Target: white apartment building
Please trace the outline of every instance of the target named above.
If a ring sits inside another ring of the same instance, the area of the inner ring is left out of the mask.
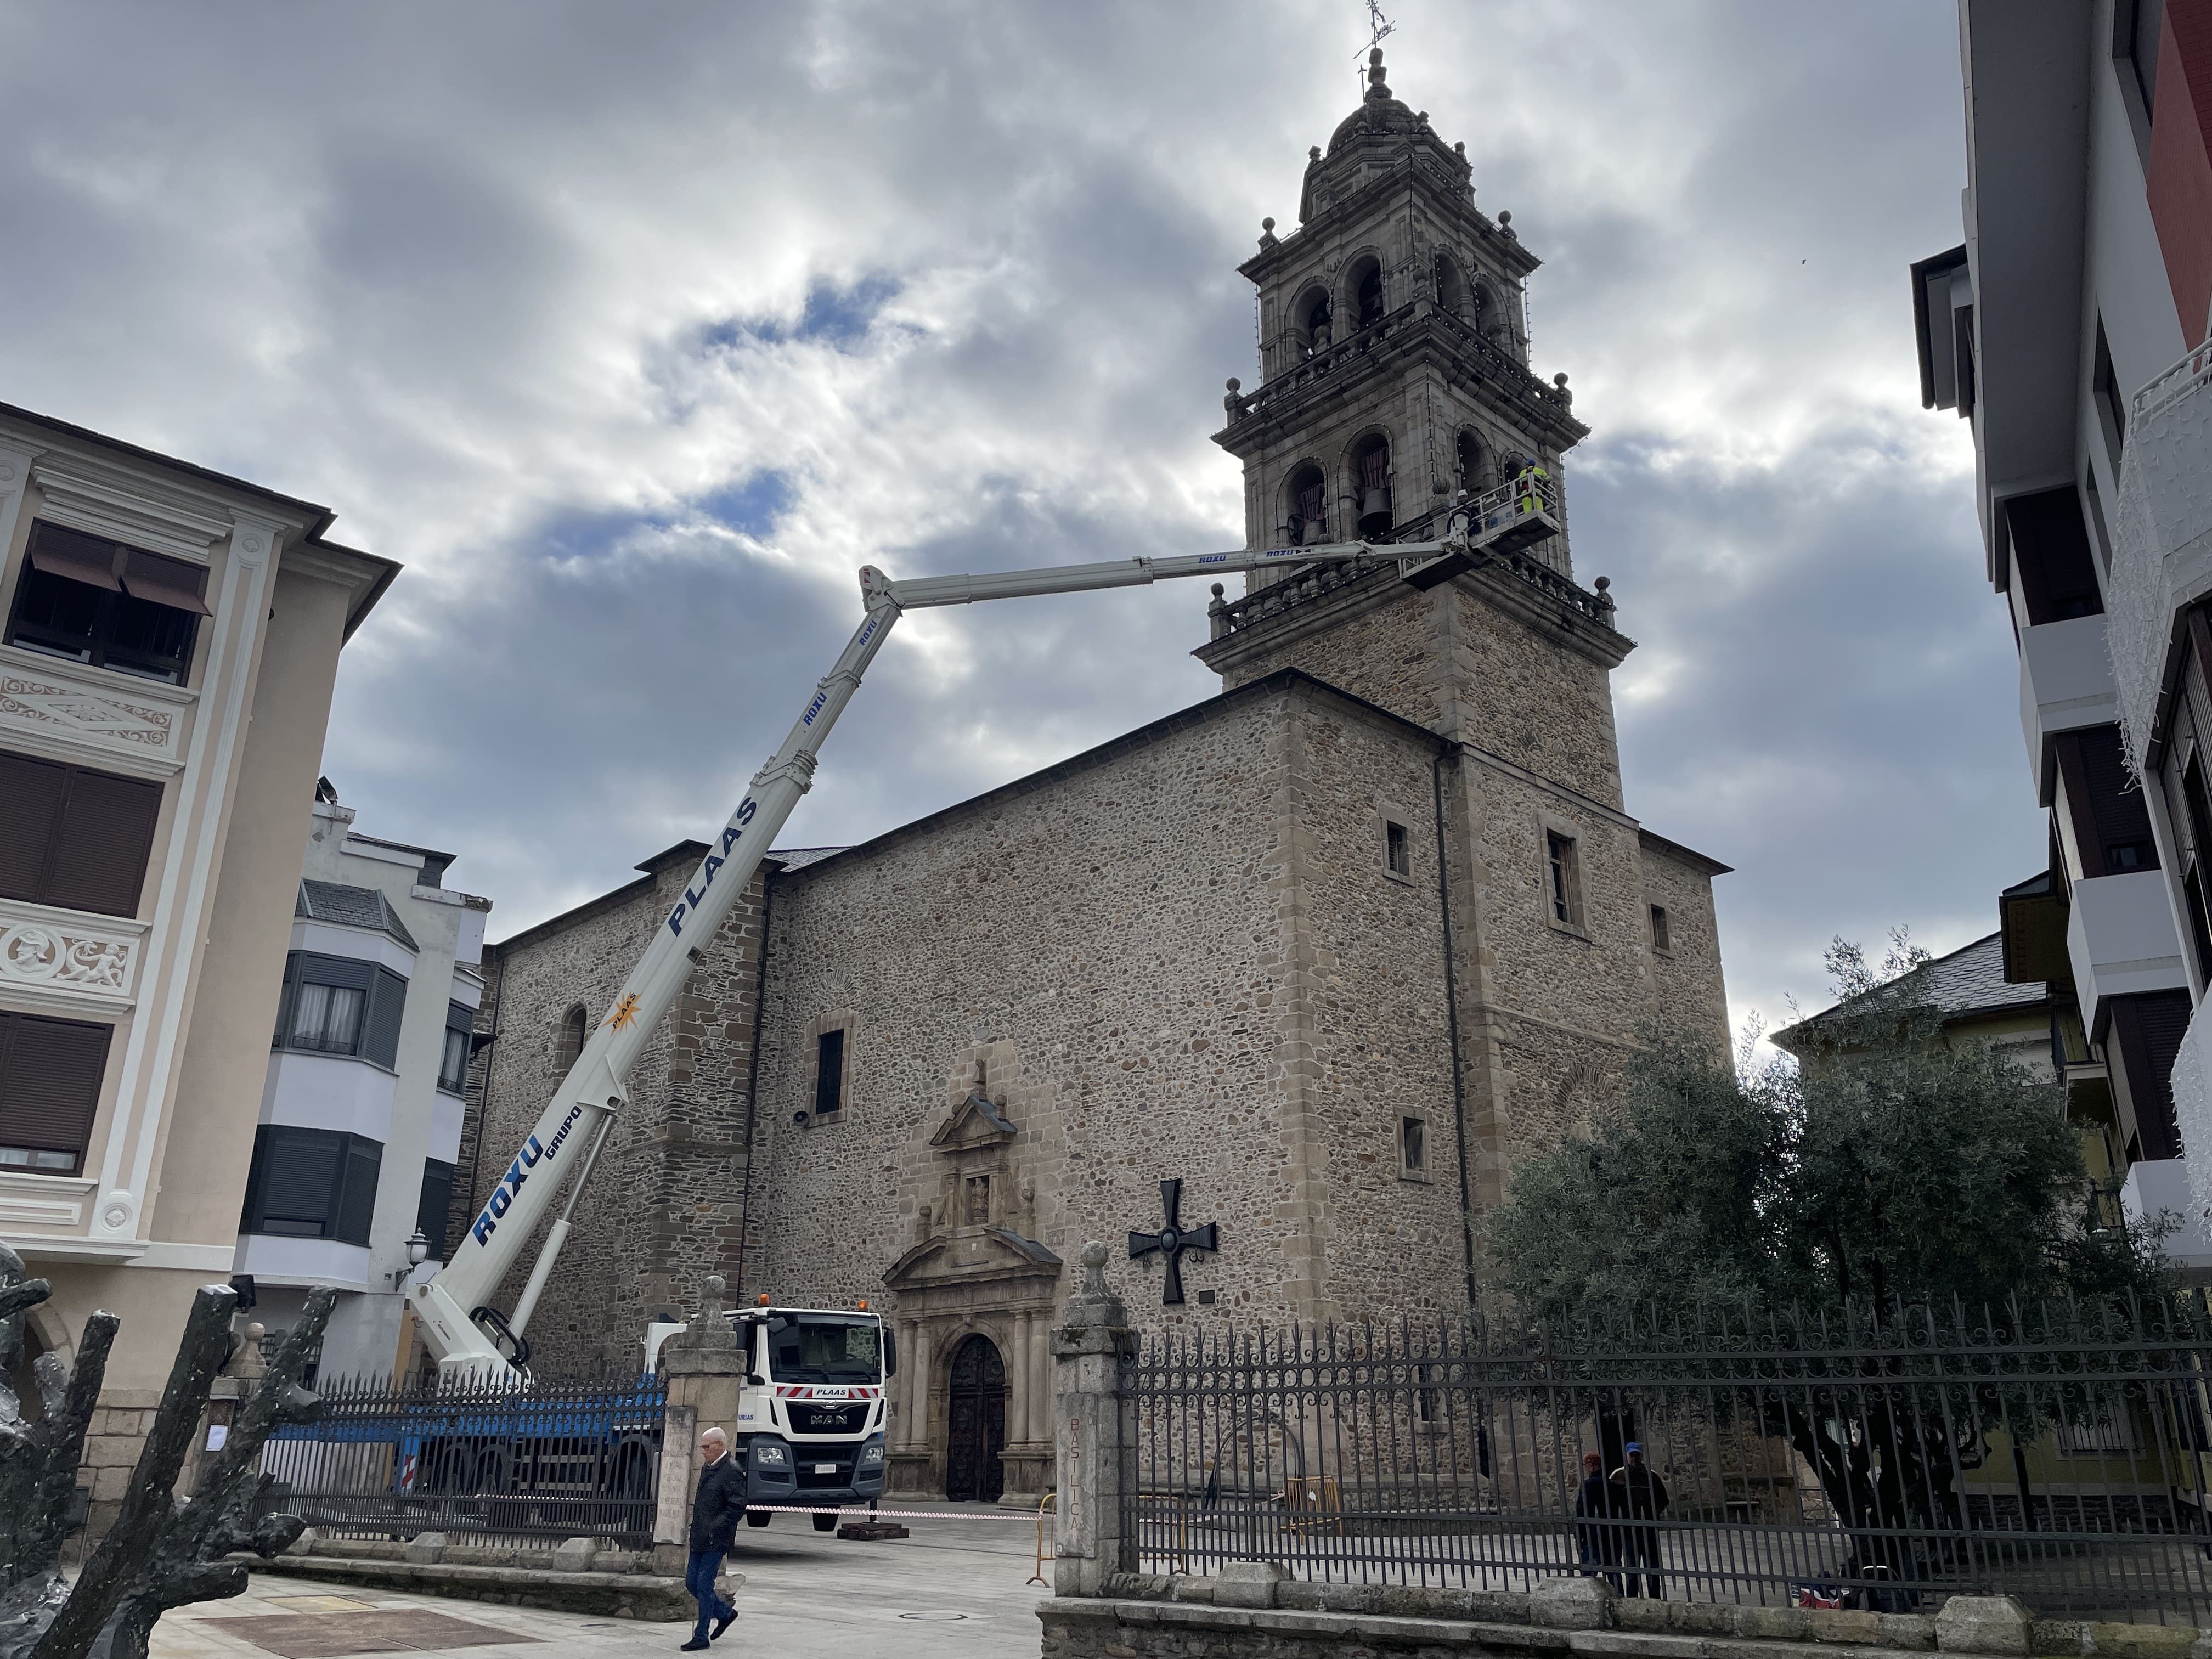
[[[2212,800],[2199,735],[2212,732],[2212,368],[2204,348],[2212,301],[2212,0],[1960,0],[1968,164],[1963,245],[1912,268],[1923,401],[1972,421],[1989,579],[2007,602],[2019,645],[2021,713],[2032,785],[2051,818],[2049,878],[2012,890],[2004,908],[2007,978],[2062,985],[2078,1003],[2087,1047],[2058,1046],[2069,1071],[2108,1083],[2110,1152],[2127,1210],[2185,1218],[2168,1249],[2187,1267],[2212,1270],[2212,1039],[2201,1008],[2212,973]]]
[[[325,1336],[318,1376],[387,1376],[404,1364],[412,1339],[403,1314],[410,1277],[431,1274],[442,1260],[475,1018],[485,984],[479,969],[490,902],[442,885],[453,854],[363,836],[327,785],[318,791],[296,903],[232,1271],[256,1304],[240,1312],[275,1333],[289,1328],[308,1286],[325,1284],[343,1291]]]
[[[328,542],[329,510],[20,409],[0,405],[0,1239],[53,1285],[53,1297],[26,1317],[29,1350],[69,1353],[94,1309],[121,1316],[88,1452],[94,1533],[112,1518],[198,1287],[230,1272],[268,1038],[340,649],[394,577],[396,564]]]

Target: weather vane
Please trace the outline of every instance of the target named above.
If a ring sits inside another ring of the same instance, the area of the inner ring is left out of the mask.
[[[1395,25],[1385,16],[1379,0],[1365,0],[1370,30],[1370,47],[1361,49],[1355,56],[1358,76],[1364,91],[1366,82],[1365,67],[1367,52],[1379,46],[1383,39],[1395,32]]]

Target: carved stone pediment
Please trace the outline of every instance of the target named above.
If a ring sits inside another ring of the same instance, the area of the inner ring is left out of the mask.
[[[903,1295],[989,1281],[1023,1279],[1056,1279],[1063,1269],[1061,1260],[1047,1247],[1002,1226],[963,1228],[957,1232],[926,1239],[904,1253],[882,1276],[886,1287]]]
[[[956,1152],[994,1146],[1012,1140],[1018,1132],[994,1103],[979,1093],[971,1092],[950,1112],[931,1139],[932,1147],[944,1152]]]

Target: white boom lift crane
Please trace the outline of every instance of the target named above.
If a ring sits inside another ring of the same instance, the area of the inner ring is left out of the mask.
[[[1164,579],[1359,560],[1396,561],[1405,580],[1429,588],[1494,552],[1516,550],[1560,532],[1552,480],[1528,476],[1455,506],[1443,539],[1413,543],[1323,544],[1118,561],[993,574],[891,580],[871,566],[859,572],[866,616],[829,674],[822,679],[780,749],[757,775],[684,894],[664,921],[442,1270],[410,1291],[422,1336],[445,1378],[503,1376],[527,1366],[526,1328],[565,1242],[577,1198],[627,1098],[626,1081],[639,1051],[680,992],[695,964],[809,786],[820,749],[899,617],[906,610],[1150,584]],[[561,1194],[568,1191],[512,1315],[502,1316],[489,1302]]]

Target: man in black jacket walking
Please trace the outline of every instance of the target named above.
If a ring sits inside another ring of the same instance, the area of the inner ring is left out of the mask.
[[[1601,1455],[1593,1450],[1583,1458],[1583,1478],[1574,1504],[1579,1559],[1585,1576],[1601,1577],[1618,1593],[1621,1588],[1620,1575],[1612,1570],[1619,1559],[1618,1528],[1606,1523],[1613,1512],[1612,1489],[1604,1474]]]
[[[692,1639],[681,1646],[681,1651],[702,1651],[737,1618],[737,1610],[720,1598],[714,1586],[725,1556],[733,1546],[736,1526],[745,1508],[745,1476],[727,1452],[726,1435],[719,1426],[702,1431],[699,1443],[703,1462],[693,1504],[685,1584],[700,1609]]]
[[[1625,1588],[1627,1594],[1657,1599],[1663,1597],[1658,1524],[1670,1506],[1670,1497],[1662,1477],[1646,1464],[1643,1446],[1632,1441],[1625,1447],[1626,1464],[1611,1476],[1614,1514],[1628,1517],[1632,1523],[1620,1527],[1620,1559],[1626,1569]],[[1639,1583],[1638,1565],[1645,1569]]]

